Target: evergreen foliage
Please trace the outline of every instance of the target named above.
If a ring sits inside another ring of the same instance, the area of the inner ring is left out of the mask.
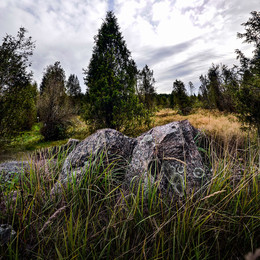
[[[0,135],[8,137],[18,134],[20,131],[30,129],[36,117],[35,110],[37,91],[36,86],[31,84],[32,72],[26,71],[31,64],[29,60],[30,56],[32,56],[35,46],[30,37],[26,38],[26,28],[21,27],[18,32],[16,38],[10,35],[6,35],[3,39],[3,43],[0,47]]]
[[[171,99],[172,95],[170,94],[158,94],[160,93],[156,94],[155,98],[156,100],[156,104],[158,108],[169,108],[173,107],[171,101]]]
[[[71,74],[68,79],[68,80],[66,84],[66,88],[67,92],[70,97],[76,97],[80,95],[81,93],[81,89],[79,81],[77,76],[73,74]]]
[[[236,93],[237,103],[237,111],[239,114],[241,120],[245,123],[247,123],[256,127],[258,131],[258,136],[260,136],[260,12],[253,11],[255,12],[251,12],[251,16],[247,22],[242,24],[245,28],[246,32],[237,34],[238,38],[243,38],[245,43],[253,43],[254,47],[253,56],[251,59],[246,57],[241,51],[237,50],[236,51],[241,64],[240,72],[242,75],[240,87]]]
[[[208,71],[207,75],[203,76],[202,74],[200,77],[201,85],[199,89],[204,108],[213,109],[217,109],[222,111],[235,112],[235,106],[234,93],[238,86],[237,75],[236,68],[229,69],[226,65],[216,65],[212,64]]]
[[[173,84],[173,89],[172,94],[175,106],[176,104],[178,108],[178,109],[181,114],[186,115],[190,112],[191,109],[188,95],[187,95],[184,83],[182,81],[178,80],[176,80]]]
[[[153,76],[153,71],[147,66],[149,65],[145,65],[145,67],[138,73],[138,77],[137,92],[140,100],[149,111],[153,111],[155,108],[155,97],[156,93],[154,85],[155,84],[155,80]]]
[[[38,108],[40,119],[43,123],[43,127],[41,129],[41,134],[44,136],[45,140],[56,140],[64,138],[66,135],[66,131],[70,121],[73,112],[69,103],[68,97],[65,92],[65,83],[66,79],[65,77],[65,73],[59,62],[55,62],[54,65],[48,65],[44,73],[41,85],[41,93],[39,101]]]
[[[106,127],[113,128],[118,130],[123,127],[126,128],[132,126],[135,119],[142,119],[144,111],[142,104],[139,104],[138,98],[135,94],[135,90],[137,74],[137,68],[135,63],[131,56],[130,52],[127,47],[122,35],[116,18],[113,12],[108,12],[102,25],[94,39],[95,43],[91,60],[88,69],[84,70],[85,76],[84,80],[87,87],[87,92],[86,94],[88,98],[87,110],[84,117],[87,121],[91,122],[94,128],[102,128]]]
[[[66,84],[66,91],[69,97],[70,101],[74,108],[75,112],[75,113],[80,114],[82,113],[82,109],[84,102],[84,95],[82,94],[80,84],[77,76],[73,74],[71,74],[68,79],[67,83]]]
[[[209,83],[208,87],[209,91],[209,95],[210,107],[220,109],[218,110],[223,111],[223,107],[222,100],[223,100],[222,95],[220,88],[221,83],[220,80],[219,69],[219,65],[216,65],[212,64],[212,66],[208,71],[208,77]]]
[[[140,101],[144,106],[146,114],[145,120],[145,124],[149,127],[150,127],[151,121],[151,117],[154,116],[155,108],[156,110],[155,103],[155,99],[156,93],[154,85],[155,84],[155,80],[153,76],[153,71],[147,66],[149,65],[145,65],[145,66],[142,70],[138,72],[137,89],[137,93]]]

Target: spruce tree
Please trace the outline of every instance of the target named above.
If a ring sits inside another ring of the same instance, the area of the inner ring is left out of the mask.
[[[253,56],[252,58],[247,58],[240,50],[236,50],[239,59],[241,64],[240,73],[242,76],[240,85],[236,93],[236,98],[237,104],[236,108],[240,118],[243,123],[248,124],[257,128],[258,136],[260,139],[260,12],[252,11],[251,16],[247,22],[242,24],[245,28],[246,32],[237,34],[238,38],[244,39],[244,43],[253,44],[254,47]]]
[[[154,85],[155,84],[155,80],[153,76],[153,71],[147,66],[149,65],[145,65],[145,67],[139,72],[138,79],[138,94],[140,99],[145,106],[149,111],[153,111],[155,107],[155,97],[156,93]]]
[[[78,97],[81,93],[81,89],[79,81],[77,76],[73,74],[71,74],[68,79],[67,83],[66,84],[66,88],[67,92],[70,97]]]
[[[88,107],[85,117],[86,120],[91,122],[95,128],[107,127],[119,130],[132,124],[135,117],[140,118],[142,109],[142,105],[138,104],[138,98],[135,94],[135,89],[137,74],[137,68],[135,62],[131,57],[131,53],[127,48],[126,43],[122,35],[114,13],[110,11],[108,12],[104,21],[96,36],[94,38],[95,46],[94,44],[93,52],[88,69],[84,70],[85,77],[84,79],[87,87]]]
[[[185,86],[183,82],[179,80],[176,80],[173,84],[173,90],[171,95],[173,96],[174,104],[176,104],[178,108],[180,114],[186,115],[189,114],[189,113],[191,109],[188,95],[187,95]]]

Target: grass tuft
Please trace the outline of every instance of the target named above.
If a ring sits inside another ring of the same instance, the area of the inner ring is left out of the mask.
[[[0,247],[0,259],[136,259],[241,259],[250,252],[257,252],[260,242],[260,216],[259,212],[260,196],[260,186],[259,169],[257,165],[257,147],[247,147],[241,152],[231,153],[223,149],[221,156],[216,156],[220,148],[212,141],[209,148],[206,152],[210,157],[213,177],[207,187],[204,197],[192,196],[180,199],[170,198],[161,193],[158,185],[149,183],[145,186],[143,181],[136,183],[135,192],[124,190],[122,178],[117,178],[119,171],[122,175],[122,168],[117,161],[107,163],[105,153],[101,153],[99,157],[89,158],[89,168],[83,173],[83,177],[78,184],[74,177],[68,184],[63,185],[61,194],[52,195],[51,191],[61,170],[61,166],[66,156],[66,151],[62,151],[56,158],[40,158],[36,167],[32,166],[30,170],[0,188],[0,223],[11,224],[18,235],[7,244]]]

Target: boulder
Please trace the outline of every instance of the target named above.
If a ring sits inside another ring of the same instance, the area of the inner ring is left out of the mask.
[[[196,129],[186,120],[174,122],[161,126],[155,127],[140,136],[136,138],[130,138],[115,130],[111,129],[103,129],[98,131],[81,142],[75,148],[68,156],[65,161],[63,167],[62,172],[59,178],[60,182],[67,181],[71,177],[72,173],[76,175],[77,179],[81,178],[84,171],[89,165],[90,158],[96,157],[104,150],[108,163],[116,159],[121,161],[125,168],[125,187],[128,188],[142,180],[146,188],[149,183],[157,183],[162,191],[181,196],[200,190],[203,185],[209,180],[210,176],[209,172],[199,152],[194,139],[201,133]]]
[[[61,182],[65,180],[66,181],[68,176],[71,176],[71,172],[76,173],[78,179],[83,171],[88,166],[90,158],[94,159],[95,157],[100,155],[101,152],[105,152],[108,163],[112,162],[116,159],[121,161],[122,165],[126,165],[132,153],[134,147],[136,143],[136,139],[128,137],[117,131],[113,129],[102,129],[88,137],[77,145],[73,151],[69,154],[64,163],[63,167],[62,172],[59,178]]]
[[[1,224],[0,227],[0,245],[3,245],[7,243],[15,237],[16,233],[13,229],[11,225],[5,224]]]
[[[162,126],[155,127],[137,138],[137,144],[134,149],[132,155],[132,159],[128,167],[126,175],[126,183],[130,184],[134,180],[140,181],[139,180],[138,176],[142,175],[145,184],[159,182],[159,186],[161,190],[166,191],[179,196],[198,191],[209,178],[209,172],[198,150],[198,148],[195,142],[195,138],[199,136],[200,132],[196,129],[186,120],[184,121],[173,122]]]

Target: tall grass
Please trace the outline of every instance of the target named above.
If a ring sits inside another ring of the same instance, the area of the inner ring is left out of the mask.
[[[89,158],[89,168],[84,172],[84,176],[78,184],[75,177],[68,183],[63,185],[61,194],[52,195],[51,191],[61,170],[61,166],[66,156],[65,150],[52,160],[42,157],[38,162],[37,167],[32,166],[30,171],[16,177],[8,183],[2,183],[0,194],[0,224],[5,223],[12,225],[17,234],[8,244],[0,246],[0,259],[180,259],[241,259],[249,252],[254,252],[260,245],[260,179],[256,156],[259,148],[251,146],[242,151],[232,152],[225,147],[221,150],[211,141],[208,149],[201,149],[210,159],[213,177],[209,183],[203,196],[191,195],[181,199],[173,198],[161,193],[159,186],[150,184],[145,188],[141,180],[134,191],[123,189],[123,181],[117,177],[119,171],[117,162],[108,163],[104,153],[98,158]]]

